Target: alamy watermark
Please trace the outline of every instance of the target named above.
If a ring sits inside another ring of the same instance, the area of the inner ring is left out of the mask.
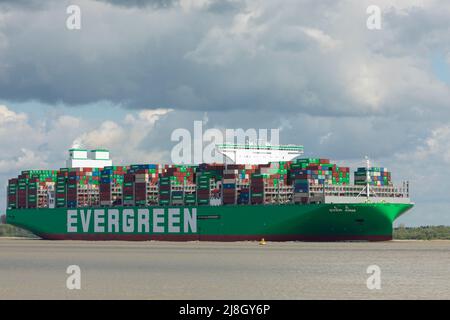
[[[66,20],[66,25],[67,29],[72,30],[81,30],[81,8],[77,5],[69,5],[66,9],[66,13],[69,15]],[[381,30],[382,26],[381,13],[381,8],[376,5],[371,5],[367,7],[366,12],[369,15],[366,21],[366,25],[369,30]]]
[[[66,270],[66,272],[69,276],[66,281],[66,285],[67,289],[72,290],[80,290],[81,288],[81,268],[77,265],[70,265]]]
[[[217,145],[228,144],[234,144],[245,145],[256,144],[263,145],[261,144],[279,145],[279,129],[258,129],[252,128],[245,130],[241,128],[237,129],[225,129],[221,130],[213,128],[204,130],[202,121],[194,121],[193,134],[187,129],[183,128],[179,128],[173,131],[171,135],[171,141],[179,143],[172,148],[171,155],[171,160],[173,164],[212,163],[220,163],[225,161],[224,156],[215,150]]]
[[[381,288],[381,268],[377,265],[371,265],[367,268],[366,273],[370,275],[366,281],[366,285],[369,290],[380,290]]]
[[[366,12],[369,16],[366,21],[366,25],[369,30],[381,30],[382,26],[381,13],[381,9],[379,6],[375,5],[371,5],[367,7]]]
[[[77,5],[71,5],[67,7],[66,12],[69,15],[66,20],[66,28],[69,30],[80,30],[81,28],[81,8]]]

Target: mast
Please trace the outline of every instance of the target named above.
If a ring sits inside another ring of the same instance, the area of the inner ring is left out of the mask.
[[[366,188],[367,200],[369,200],[370,196],[370,171],[369,173],[370,167],[370,161],[368,157],[369,156],[365,156],[366,160]]]

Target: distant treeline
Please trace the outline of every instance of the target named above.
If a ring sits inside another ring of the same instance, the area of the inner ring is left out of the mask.
[[[433,226],[411,227],[407,227],[401,226],[394,229],[394,239],[399,240],[450,240],[450,226]]]
[[[0,237],[23,237],[32,238],[36,238],[38,237],[28,231],[11,225],[5,224],[0,224]]]

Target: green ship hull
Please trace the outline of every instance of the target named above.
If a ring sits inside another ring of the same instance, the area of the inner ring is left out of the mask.
[[[63,240],[116,240],[207,241],[230,241],[259,240],[263,238],[268,241],[384,241],[392,239],[394,220],[407,211],[412,208],[413,204],[387,203],[362,203],[358,204],[319,204],[291,205],[246,205],[224,206],[166,207],[77,208],[33,209],[7,209],[7,223],[23,228],[30,231],[44,239]]]

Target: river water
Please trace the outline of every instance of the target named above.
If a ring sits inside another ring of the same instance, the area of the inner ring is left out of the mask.
[[[203,242],[172,243],[168,242],[91,242],[0,239],[0,299],[450,299],[450,241],[398,241],[374,243],[308,243],[296,242],[260,244],[256,242],[217,243]],[[79,277],[70,283],[80,284],[81,290],[69,290],[66,283],[69,276],[78,276],[78,270],[73,274],[66,274],[67,268],[72,265],[79,266]]]

